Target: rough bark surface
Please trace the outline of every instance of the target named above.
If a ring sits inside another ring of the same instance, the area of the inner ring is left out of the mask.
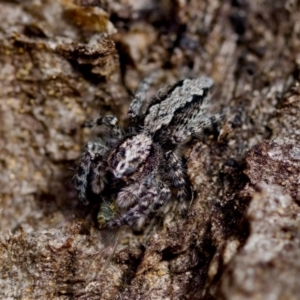
[[[166,1],[47,0],[5,1],[0,2],[0,208],[0,299],[298,299],[300,292],[298,281],[300,274],[300,113],[300,14],[299,3],[293,0],[233,1]],[[93,221],[93,207],[80,207],[70,184],[74,165],[91,133],[81,128],[83,122],[100,114],[113,113],[126,125],[126,113],[131,97],[140,80],[152,72],[161,72],[150,93],[180,78],[205,75],[214,78],[213,109],[223,112],[224,118],[218,134],[204,134],[201,140],[192,141],[185,151],[187,171],[194,193],[188,215],[184,218],[180,217],[175,207],[170,206],[142,232],[134,232],[129,229],[117,232],[99,231]]]

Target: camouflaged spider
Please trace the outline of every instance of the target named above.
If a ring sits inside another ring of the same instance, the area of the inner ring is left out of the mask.
[[[213,80],[206,77],[196,79],[184,79],[166,89],[162,89],[153,97],[148,102],[144,100],[145,90],[150,86],[150,81],[146,80],[141,84],[130,106],[128,114],[134,124],[129,133],[122,133],[118,126],[116,116],[104,116],[88,123],[88,127],[104,126],[107,130],[105,136],[93,142],[88,142],[85,151],[78,164],[77,173],[74,177],[74,184],[81,202],[87,205],[89,191],[100,196],[100,202],[104,189],[111,189],[111,195],[115,194],[117,208],[124,212],[117,217],[112,217],[104,226],[110,228],[125,225],[140,225],[171,198],[171,189],[177,190],[177,197],[183,211],[187,206],[187,183],[181,159],[176,152],[178,146],[187,142],[190,138],[199,136],[205,128],[214,123],[218,117],[207,112],[210,90],[213,85]],[[114,192],[111,182],[116,180],[123,182],[123,186]]]

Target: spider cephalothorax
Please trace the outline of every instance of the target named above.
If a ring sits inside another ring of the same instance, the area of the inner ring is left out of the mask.
[[[102,194],[105,189],[111,191],[110,195],[115,198],[116,207],[123,212],[117,217],[113,217],[107,222],[106,227],[116,227],[141,223],[156,212],[159,208],[171,198],[171,189],[175,189],[177,193],[177,198],[182,208],[186,207],[187,189],[187,183],[184,170],[182,166],[181,159],[176,153],[178,146],[187,142],[190,138],[199,136],[205,128],[214,123],[218,115],[210,115],[207,111],[209,93],[213,83],[212,79],[205,77],[195,79],[185,79],[164,90],[160,90],[150,101],[144,101],[143,97],[145,93],[144,89],[150,85],[148,81],[143,82],[130,106],[128,114],[132,121],[133,127],[129,131],[132,133],[124,133],[117,127],[117,119],[113,116],[101,117],[87,124],[89,127],[102,126],[106,127],[106,134],[96,141],[87,143],[86,150],[79,161],[77,174],[73,178],[80,202],[87,204],[90,192],[99,196],[99,201],[103,201]],[[114,180],[119,180],[123,182],[119,190],[115,190]]]

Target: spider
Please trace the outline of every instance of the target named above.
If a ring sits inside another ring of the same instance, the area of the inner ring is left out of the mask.
[[[111,228],[127,225],[131,226],[144,223],[146,219],[152,216],[167,202],[171,199],[171,190],[175,190],[182,211],[186,211],[188,194],[187,190],[189,186],[179,152],[180,146],[188,142],[191,138],[200,136],[204,129],[215,123],[219,116],[218,114],[211,114],[207,113],[209,95],[214,81],[206,76],[194,79],[184,79],[165,89],[161,89],[147,102],[144,96],[150,85],[150,80],[146,80],[141,83],[131,104],[128,113],[132,127],[122,130],[117,126],[118,120],[113,116],[102,116],[85,124],[89,127],[100,127],[105,129],[105,134],[101,136],[95,141],[88,142],[85,151],[79,161],[77,169],[77,173],[74,177],[74,185],[80,201],[84,204],[89,204],[89,194],[97,195],[100,203],[104,199],[105,189],[111,195],[115,195],[115,202],[117,207],[122,213],[116,217],[111,215],[104,227]],[[122,184],[112,184],[118,181]]]

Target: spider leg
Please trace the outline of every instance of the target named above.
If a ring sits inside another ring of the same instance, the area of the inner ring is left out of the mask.
[[[100,161],[96,163],[95,167],[93,167],[92,172],[92,177],[91,186],[92,192],[96,194],[100,194],[104,188],[105,187],[105,183],[104,179],[106,174],[106,170],[105,165],[102,161]]]
[[[138,202],[139,198],[146,188],[145,183],[141,182],[138,182],[127,186],[121,190],[118,194],[116,202],[119,207],[122,208],[127,208],[131,206],[135,203]]]
[[[153,72],[152,77],[151,75],[145,78],[139,85],[135,94],[135,96],[130,105],[128,112],[129,117],[133,120],[137,120],[142,114],[141,110],[146,98],[147,91],[149,90],[150,86],[153,82],[156,77]]]
[[[77,174],[73,176],[72,182],[77,192],[79,201],[85,205],[89,204],[86,198],[86,194],[88,185],[88,176],[90,172],[91,162],[92,161],[89,153],[85,152],[80,159],[80,160],[77,167]]]
[[[131,226],[137,223],[139,227],[142,226],[146,218],[151,214],[155,214],[159,208],[171,198],[171,192],[167,185],[166,185],[161,182],[156,182],[154,178],[151,182],[152,186],[145,190],[141,195],[136,204],[119,218],[111,221],[107,223],[107,228],[119,227],[123,225],[127,225]]]
[[[89,178],[92,173],[92,178],[91,188],[94,193],[99,194],[103,190],[104,186],[103,176],[105,175],[103,165],[102,163],[99,163],[99,160],[106,151],[106,148],[102,144],[95,142],[89,142],[86,146],[86,150],[80,159],[78,165],[77,170],[77,174],[73,178],[73,183],[78,194],[79,201],[86,205],[88,204],[87,195],[89,184]]]
[[[198,119],[200,120],[196,120],[191,124],[190,129],[192,136],[197,137],[201,136],[204,130],[204,129],[211,128],[211,129],[214,128],[215,125],[219,123],[222,118],[222,115],[220,114],[214,114],[216,115],[211,115],[201,118]]]
[[[147,94],[149,90],[151,85],[158,80],[158,78],[162,77],[162,73],[157,71],[153,71],[146,77],[143,80],[139,85],[136,91],[134,98],[131,103],[128,112],[129,117],[135,122],[140,121],[144,118],[146,114],[148,109],[154,104],[161,102],[167,95],[169,91],[170,87],[166,88],[162,88],[158,90],[158,92],[152,97],[148,99]]]
[[[178,144],[183,144],[187,142],[190,138],[194,137],[198,138],[202,136],[204,130],[210,127],[212,128],[221,120],[222,116],[220,114],[210,115],[206,115],[205,110],[201,110],[191,115],[188,119],[184,118],[174,126],[169,128],[164,135],[168,137],[167,141],[168,141],[175,145]]]
[[[164,182],[159,182],[158,185],[158,189],[160,192],[159,199],[158,197],[157,201],[154,201],[150,211],[151,214],[155,215],[160,208],[171,199],[171,191],[167,184],[162,183]]]
[[[118,121],[116,117],[112,115],[107,115],[109,116],[101,116],[98,118],[84,123],[83,125],[84,127],[93,128],[100,126],[104,126],[110,130],[110,133],[113,137],[120,138],[122,137],[122,133],[121,130],[118,125],[117,126]]]
[[[166,172],[172,184],[177,190],[177,198],[179,202],[181,207],[180,208],[182,213],[185,213],[187,209],[187,197],[188,195],[186,189],[187,186],[186,177],[182,164],[181,159],[172,151],[168,151],[165,153],[166,167]]]

